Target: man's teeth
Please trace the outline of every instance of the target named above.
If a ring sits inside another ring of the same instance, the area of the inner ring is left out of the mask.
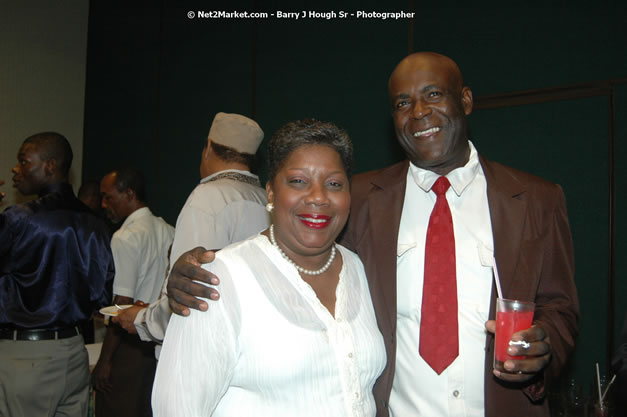
[[[439,132],[442,129],[438,127],[434,127],[422,131],[418,131],[413,134],[414,137],[416,137],[428,135],[430,134]]]
[[[300,217],[302,220],[313,223],[324,223],[328,222],[328,219],[317,219],[306,217]]]

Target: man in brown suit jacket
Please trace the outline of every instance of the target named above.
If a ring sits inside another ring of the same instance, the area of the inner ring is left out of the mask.
[[[517,333],[517,339],[528,342],[528,347],[510,346],[510,353],[524,358],[505,362],[506,372],[492,371],[494,342],[495,292],[493,287],[488,309],[490,320],[486,323],[485,354],[481,357],[466,357],[460,348],[461,361],[484,361],[484,387],[483,410],[464,411],[464,415],[507,416],[549,416],[548,405],[544,399],[546,386],[560,371],[572,351],[577,332],[578,304],[574,280],[573,249],[563,193],[559,186],[539,178],[496,163],[478,156],[486,185],[486,196],[492,232],[494,254],[499,270],[504,294],[509,298],[536,301],[536,307],[533,328]],[[455,63],[447,57],[431,53],[417,53],[406,57],[393,72],[388,86],[397,138],[409,159],[384,169],[357,175],[353,178],[351,216],[341,243],[358,253],[364,262],[379,326],[386,344],[388,364],[374,388],[379,416],[425,413],[422,409],[406,410],[414,398],[405,399],[404,409],[390,400],[397,362],[397,339],[402,338],[397,327],[398,299],[397,252],[399,232],[407,188],[408,168],[412,166],[444,176],[469,163],[471,146],[468,140],[466,116],[472,112],[472,91],[463,85],[461,74]],[[186,298],[179,290],[188,285],[179,275],[192,275],[194,279],[209,280],[182,262],[176,266],[169,287],[172,307],[182,313],[187,312],[179,303],[195,308],[206,309],[207,304]],[[416,374],[413,395],[428,403],[434,389]],[[214,299],[218,296],[213,291],[194,291],[187,287],[187,292]],[[452,395],[465,402],[463,392],[455,391]],[[450,410],[443,415],[462,415]],[[445,399],[440,409],[448,408]]]
[[[578,310],[576,292],[573,282],[573,267],[572,250],[563,194],[560,187],[530,175],[482,158],[482,167],[486,175],[494,239],[495,255],[504,292],[511,299],[536,300],[535,326],[542,328],[550,341],[550,361],[546,358],[547,366],[538,370],[539,375],[528,382],[506,384],[492,374],[494,341],[493,333],[487,337],[485,358],[476,358],[485,362],[485,416],[549,416],[548,405],[544,399],[544,389],[549,381],[558,374],[574,346]],[[357,252],[365,265],[379,326],[386,342],[388,365],[374,387],[379,416],[389,416],[387,409],[394,376],[396,352],[396,265],[397,238],[409,163],[405,161],[385,169],[355,176],[353,180],[351,216],[342,243]],[[490,309],[490,319],[494,320],[496,292],[493,288]],[[519,379],[528,379],[530,374],[526,374]],[[518,378],[517,374],[502,377]]]

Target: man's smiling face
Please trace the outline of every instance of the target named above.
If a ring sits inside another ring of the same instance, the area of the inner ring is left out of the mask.
[[[472,94],[469,88],[462,86],[461,75],[453,61],[436,54],[420,53],[411,55],[402,61],[394,71],[389,81],[389,94],[397,139],[411,162],[417,166],[444,175],[454,169],[463,165],[467,162],[469,154],[466,117],[472,110]]]

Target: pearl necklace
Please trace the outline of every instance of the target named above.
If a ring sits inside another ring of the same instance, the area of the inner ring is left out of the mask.
[[[289,258],[283,251],[279,246],[276,241],[274,233],[274,225],[272,224],[269,229],[270,233],[270,238],[272,245],[276,247],[283,258],[296,268],[299,272],[308,275],[319,275],[327,271],[333,262],[336,255],[336,250],[335,245],[332,246],[331,251],[329,258],[323,267],[317,270],[309,270],[302,267],[298,265]]]

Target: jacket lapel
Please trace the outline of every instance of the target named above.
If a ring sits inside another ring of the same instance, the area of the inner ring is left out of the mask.
[[[382,302],[387,312],[388,323],[394,335],[396,330],[396,293],[397,289],[396,274],[397,246],[400,221],[404,200],[407,170],[409,165],[407,160],[383,170],[371,180],[372,190],[368,196],[369,212],[368,227],[372,230],[369,234],[370,248],[376,247],[378,252],[369,254],[367,271],[375,279],[371,280],[376,286],[376,291],[380,293]]]
[[[523,185],[507,171],[500,169],[500,165],[481,156],[480,161],[486,177],[488,202],[491,219],[494,244],[494,251],[504,297],[508,297],[509,291],[515,276],[517,266],[520,256],[520,248],[523,230],[525,223],[527,207],[526,191]]]

